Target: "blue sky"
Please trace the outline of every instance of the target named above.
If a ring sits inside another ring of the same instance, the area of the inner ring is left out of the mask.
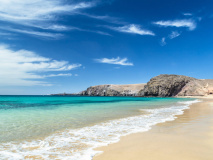
[[[60,93],[64,92],[69,93],[74,93],[85,89],[90,86],[102,84],[126,84],[145,83],[151,78],[160,74],[178,74],[190,76],[203,79],[213,79],[212,67],[213,51],[213,0],[141,0],[90,0],[92,1],[70,0],[0,0],[0,94],[41,94]]]

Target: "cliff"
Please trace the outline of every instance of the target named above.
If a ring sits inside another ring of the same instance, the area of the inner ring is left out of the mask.
[[[157,76],[151,79],[144,88],[144,89],[139,92],[139,95],[142,96],[150,96],[167,97],[176,96],[182,89],[185,85],[191,81],[195,80],[195,78],[187,77],[188,76],[176,75],[171,75],[164,74]]]
[[[130,84],[128,85],[102,85],[94,86],[87,88],[88,89],[80,93],[80,95],[97,96],[137,96],[138,92],[144,88],[145,84]]]
[[[179,75],[171,75],[163,74],[153,78],[145,85],[144,89],[140,90],[138,95],[141,96],[150,96],[163,97],[182,96],[204,96],[212,93],[213,89],[213,80],[201,80],[190,77]]]
[[[213,94],[213,80],[209,79],[199,80],[201,79],[196,79],[191,77],[180,75],[174,75],[162,74],[153,78],[146,84],[141,84],[119,85],[102,85],[94,86],[87,88],[87,90],[81,92],[79,95],[98,96],[133,96],[150,97],[148,96],[157,97],[164,97],[185,96],[203,96]]]
[[[185,85],[182,89],[178,94],[177,96],[198,96],[213,95],[213,80],[209,79],[203,79],[201,80],[198,79],[191,81]]]

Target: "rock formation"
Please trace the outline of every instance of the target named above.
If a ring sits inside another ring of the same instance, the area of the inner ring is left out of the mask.
[[[101,85],[89,87],[88,89],[78,94],[81,94],[79,95],[98,96],[132,96],[151,97],[149,96],[156,97],[163,97],[184,96],[204,96],[209,94],[213,94],[213,80],[207,80],[209,79],[204,80],[196,79],[194,78],[181,75],[174,75],[162,74],[153,78],[146,84],[142,84],[120,85]]]
[[[176,75],[172,75],[162,74],[160,75],[155,77],[150,80],[144,88],[144,89],[139,92],[139,95],[142,96],[150,96],[163,97],[167,97],[176,96],[182,89],[185,85],[191,81],[195,80],[195,78],[187,77],[188,76]]]
[[[138,92],[143,89],[145,84],[132,84],[128,85],[102,85],[94,86],[87,88],[88,89],[80,93],[80,95],[97,96],[137,96]]]
[[[178,94],[178,96],[203,96],[212,94],[213,96],[213,80],[207,79],[202,80],[196,79],[198,80],[191,81],[185,85],[182,89]]]
[[[144,88],[144,89],[140,90],[138,95],[141,96],[150,96],[163,97],[182,96],[202,96],[210,94],[213,92],[213,80],[201,80],[190,77],[179,75],[172,75],[162,74],[151,79]]]

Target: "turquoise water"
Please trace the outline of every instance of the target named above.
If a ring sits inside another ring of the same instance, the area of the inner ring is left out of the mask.
[[[0,148],[0,160],[2,155],[4,155],[4,159],[9,159],[14,156],[22,159],[28,155],[41,156],[42,158],[49,159],[54,149],[54,156],[56,153],[58,159],[80,159],[78,158],[90,159],[94,152],[92,149],[99,146],[119,140],[120,136],[134,132],[148,130],[153,125],[162,121],[171,120],[176,114],[180,114],[184,108],[194,100],[175,98],[152,98],[130,97],[76,97],[45,96],[0,96],[0,142],[2,145]],[[40,148],[32,151],[23,151],[23,146]],[[60,146],[60,148],[65,148],[63,152],[57,152],[55,146]],[[15,147],[17,151],[20,150],[20,153],[12,153],[10,149]],[[65,149],[67,156],[63,157]],[[41,149],[41,146],[45,148],[45,151]],[[68,143],[64,146],[64,142]],[[69,151],[66,150],[70,147]]]

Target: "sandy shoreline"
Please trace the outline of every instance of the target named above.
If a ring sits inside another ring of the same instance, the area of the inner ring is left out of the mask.
[[[164,160],[168,159],[177,160],[213,160],[213,101],[212,97],[208,97],[201,102],[191,105],[189,110],[185,110],[184,114],[177,116],[176,120],[164,123],[159,124],[153,127],[150,131],[146,132],[133,134],[125,137],[122,137],[120,142],[104,147],[98,148],[99,151],[103,151],[105,152],[94,157],[94,160],[139,160],[143,159],[148,160]]]

